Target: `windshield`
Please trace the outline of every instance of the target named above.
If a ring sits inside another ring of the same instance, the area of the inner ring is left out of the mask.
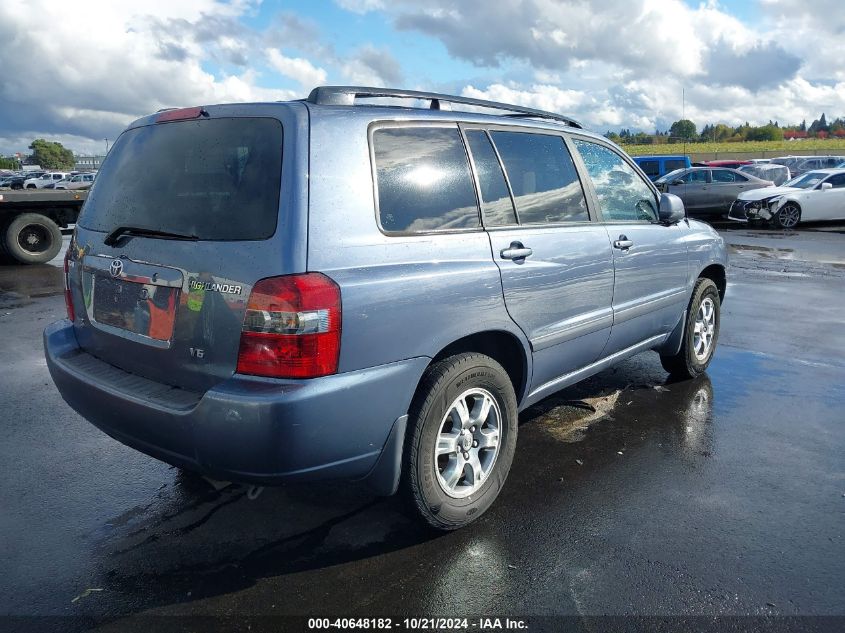
[[[812,188],[819,184],[828,174],[821,172],[810,172],[792,179],[785,183],[784,186],[797,188],[808,189]]]
[[[672,171],[659,178],[655,181],[656,185],[658,183],[662,184],[673,180],[681,176],[685,169],[676,169]]]
[[[118,138],[103,165],[80,216],[79,223],[84,228],[109,233],[121,226],[131,226],[159,232],[193,235],[202,240],[246,240],[265,239],[274,234],[278,215],[282,156],[282,128],[279,120],[268,118],[225,118],[155,124],[129,130]]]

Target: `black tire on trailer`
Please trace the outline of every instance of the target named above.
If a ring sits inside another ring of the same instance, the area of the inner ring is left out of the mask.
[[[7,227],[10,221],[10,219],[0,218],[0,263],[2,265],[15,263],[15,261],[7,252],[5,246],[5,239],[3,239]]]
[[[35,213],[24,213],[13,219],[6,226],[1,237],[5,252],[18,262],[28,264],[46,263],[58,255],[62,246],[62,235],[59,226],[51,219],[43,215]]]

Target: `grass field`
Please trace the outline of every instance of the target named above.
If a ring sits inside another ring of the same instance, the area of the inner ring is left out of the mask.
[[[821,155],[829,154],[845,154],[845,139],[808,139],[800,141],[720,142],[692,143],[683,143],[648,145],[621,145],[631,156],[642,155],[703,154],[729,154],[738,153],[757,154],[761,156],[787,155],[799,153],[805,154],[810,150]]]

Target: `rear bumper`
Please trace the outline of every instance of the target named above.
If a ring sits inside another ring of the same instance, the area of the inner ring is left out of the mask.
[[[44,346],[49,371],[64,400],[82,416],[120,442],[161,460],[218,479],[265,484],[334,478],[355,479],[369,478],[379,493],[393,493],[399,474],[405,418],[414,390],[430,359],[416,358],[353,372],[309,380],[278,380],[236,375],[204,393],[195,393],[163,385],[131,374],[99,360],[79,348],[70,321],[58,321],[44,331]]]

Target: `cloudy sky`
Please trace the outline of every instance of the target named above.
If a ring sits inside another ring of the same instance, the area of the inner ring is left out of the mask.
[[[829,119],[845,115],[845,16],[841,0],[594,0],[174,0],[85,0],[73,4],[54,0],[3,0],[0,4],[0,153],[24,152],[34,137],[58,140],[78,153],[100,153],[132,119],[163,107],[299,98],[319,84],[357,84],[434,90],[518,103],[567,113],[601,132],[624,127],[651,132],[681,118],[683,90],[687,116],[701,127],[706,122],[750,123],[811,121],[824,111]]]

